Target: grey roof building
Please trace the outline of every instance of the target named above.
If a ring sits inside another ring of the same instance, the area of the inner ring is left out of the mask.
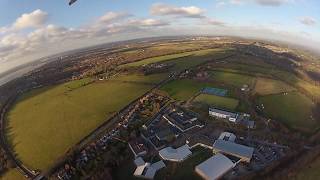
[[[220,152],[234,156],[241,159],[239,161],[250,162],[251,159],[254,151],[254,148],[239,144],[229,141],[218,139],[218,141],[217,139],[213,145],[213,147],[214,151],[219,152]]]

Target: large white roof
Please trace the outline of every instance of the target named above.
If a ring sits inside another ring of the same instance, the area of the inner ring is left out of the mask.
[[[159,155],[163,158],[161,159],[172,161],[182,161],[186,159],[186,158],[192,154],[192,152],[190,150],[188,145],[184,145],[180,147],[176,149],[175,149],[171,147],[167,147],[159,151]]]
[[[235,143],[230,141],[227,141],[219,139],[218,140],[217,139],[213,145],[213,148],[219,151],[236,156],[243,158],[244,157],[250,159],[251,159],[252,156],[254,151],[254,148]]]
[[[219,153],[217,153],[217,154],[208,159],[197,166],[196,167],[196,172],[202,177],[206,180],[213,180],[217,179],[221,177],[227,172],[235,166],[235,165],[230,159],[223,155]]]

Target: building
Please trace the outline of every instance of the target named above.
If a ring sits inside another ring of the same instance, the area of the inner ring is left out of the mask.
[[[176,149],[175,149],[171,147],[167,147],[159,151],[159,156],[164,160],[172,161],[177,162],[181,162],[188,158],[193,153],[190,150],[188,145],[184,145],[180,147]]]
[[[195,170],[203,179],[208,180],[215,180],[220,178],[235,166],[236,164],[231,161],[230,159],[223,155],[219,153],[216,154],[200,164],[196,166]]]
[[[157,171],[165,167],[167,167],[166,166],[163,161],[159,161],[155,163],[152,164],[148,163],[147,163],[140,157],[134,160],[135,165],[136,163],[136,168],[134,172],[134,176],[147,179],[153,179]]]
[[[216,118],[220,118],[227,119],[232,122],[236,122],[238,118],[239,114],[237,113],[232,112],[224,110],[217,108],[209,108],[209,116],[216,117]]]
[[[168,121],[169,125],[170,124],[181,131],[181,132],[185,132],[196,127],[202,128],[204,125],[198,121],[197,117],[194,115],[190,113],[180,110],[173,109],[173,111],[167,114],[163,115],[163,118]]]
[[[221,139],[217,139],[213,145],[213,149],[215,152],[227,154],[235,157],[239,158],[239,161],[247,162],[249,163],[252,157],[254,150],[254,148],[239,144],[236,143],[231,141],[226,141]]]
[[[134,155],[136,157],[143,156],[148,153],[147,152],[148,149],[146,143],[142,138],[136,138],[136,139],[129,141],[128,144],[130,149]]]
[[[228,132],[225,132],[221,133],[218,139],[221,139],[222,140],[234,142],[236,138],[236,136],[232,133]]]

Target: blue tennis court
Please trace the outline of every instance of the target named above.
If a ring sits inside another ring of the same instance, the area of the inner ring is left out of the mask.
[[[226,95],[228,91],[228,90],[216,88],[208,87],[206,87],[202,89],[202,93],[207,94],[221,96],[226,96]]]

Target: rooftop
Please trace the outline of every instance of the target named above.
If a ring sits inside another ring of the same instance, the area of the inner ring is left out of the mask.
[[[206,180],[213,180],[217,179],[221,177],[227,172],[235,166],[235,165],[230,159],[223,155],[219,153],[217,153],[217,154],[208,159],[197,166],[196,167],[196,172],[202,177]]]
[[[159,154],[161,158],[165,160],[172,161],[180,162],[184,160],[192,154],[193,153],[189,150],[189,146],[188,145],[184,145],[180,147],[176,149],[175,149],[171,147],[167,147],[159,151]]]
[[[238,115],[238,113],[232,112],[218,108],[214,107],[209,108],[209,111],[212,112],[213,112],[226,115],[232,117],[232,118],[236,118]]]
[[[254,149],[254,148],[239,144],[234,143],[234,142],[217,139],[213,145],[213,148],[217,150],[225,153],[228,154],[240,157],[242,158],[242,157],[246,158],[251,159]]]

